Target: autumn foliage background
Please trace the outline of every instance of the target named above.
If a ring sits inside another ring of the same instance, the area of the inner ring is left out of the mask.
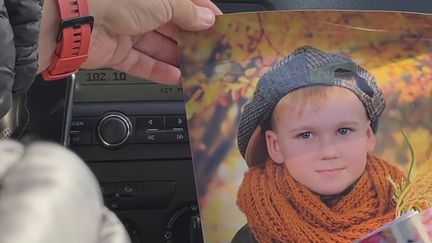
[[[298,46],[310,45],[327,52],[338,54],[348,57],[368,70],[373,74],[386,95],[387,107],[381,119],[377,137],[376,154],[403,167],[409,166],[409,151],[399,130],[404,130],[413,146],[419,165],[432,155],[432,15],[374,12],[350,12],[346,11],[326,12],[304,11],[306,12],[267,12],[218,16],[215,26],[211,30],[195,33],[183,31],[180,36],[181,67],[188,122],[199,201],[204,232],[205,242],[229,242],[237,230],[247,222],[235,204],[237,191],[247,167],[238,150],[236,142],[237,128],[242,107],[254,92],[258,79],[271,65],[291,52]]]

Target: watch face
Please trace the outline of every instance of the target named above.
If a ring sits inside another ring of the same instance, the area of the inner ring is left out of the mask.
[[[21,140],[26,141],[40,140],[56,142],[64,145],[67,140],[67,123],[70,119],[69,116],[70,100],[72,93],[71,85],[72,87],[73,80],[70,78],[52,81],[44,81],[41,76],[37,76],[34,82],[27,93],[27,108],[29,112],[29,122],[27,127],[25,130]]]

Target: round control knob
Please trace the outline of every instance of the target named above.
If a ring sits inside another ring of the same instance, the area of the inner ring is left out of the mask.
[[[169,218],[163,237],[166,243],[182,243],[186,242],[193,243],[204,243],[203,237],[200,218],[198,205],[194,203],[193,204],[183,207],[179,209]]]
[[[120,146],[124,144],[131,134],[132,126],[129,118],[124,115],[120,113],[111,113],[102,118],[99,122],[97,128],[97,134],[100,140],[104,146],[110,148],[114,148]]]

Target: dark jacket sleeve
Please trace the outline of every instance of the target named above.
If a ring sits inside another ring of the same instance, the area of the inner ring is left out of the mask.
[[[232,240],[231,243],[258,243],[257,241],[252,234],[247,224],[246,224],[238,231]]]
[[[41,0],[0,0],[0,69],[0,118],[6,114],[11,104],[12,94],[17,95],[27,91],[33,81],[37,71],[37,45],[40,26],[42,6]]]
[[[27,91],[34,79],[37,71],[37,47],[42,11],[42,4],[41,0],[5,0],[5,4],[9,15],[9,19],[13,30],[15,41],[15,50],[16,54],[15,63],[15,78],[12,93],[21,93]]]
[[[0,118],[4,116],[8,111],[11,105],[12,97],[11,91],[14,80],[15,56],[14,38],[12,29],[9,21],[8,14],[4,0],[0,0]]]

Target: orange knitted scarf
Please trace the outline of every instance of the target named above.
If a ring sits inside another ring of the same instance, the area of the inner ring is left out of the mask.
[[[286,168],[270,160],[266,162],[265,167],[253,167],[246,173],[238,193],[237,205],[246,216],[248,225],[256,239],[259,243],[278,242],[350,242],[363,236],[375,229],[392,220],[395,216],[393,195],[394,191],[387,178],[388,174],[398,182],[405,176],[398,168],[372,155],[368,155],[368,162],[365,171],[350,192],[342,197],[331,209],[320,200],[320,196],[315,194],[302,185],[296,182],[289,174]]]

